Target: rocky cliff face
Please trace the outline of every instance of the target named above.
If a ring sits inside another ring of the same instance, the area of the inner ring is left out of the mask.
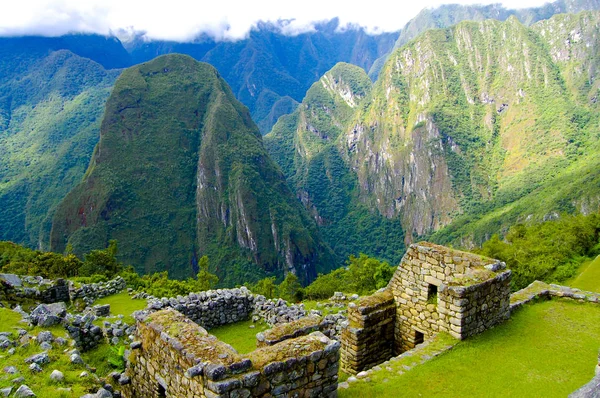
[[[326,268],[328,252],[321,244],[316,228],[289,190],[283,178],[263,148],[261,137],[246,108],[238,102],[214,68],[183,55],[168,55],[126,70],[119,78],[107,103],[100,139],[85,178],[61,203],[54,218],[51,240],[52,250],[62,251],[68,242],[80,253],[106,244],[108,239],[119,239],[122,259],[143,272],[167,270],[173,277],[192,276],[196,257],[207,254],[223,282],[232,284],[254,279],[262,275],[294,272],[304,281],[309,281]]]
[[[443,242],[460,240],[463,244],[483,239],[506,225],[528,217],[541,217],[551,210],[559,212],[593,208],[599,190],[588,185],[579,200],[560,189],[553,195],[548,188],[569,181],[597,181],[597,172],[592,172],[590,156],[598,151],[595,128],[598,121],[596,71],[599,12],[561,15],[528,27],[512,16],[506,21],[463,22],[451,28],[429,31],[394,52],[389,58],[374,86],[357,106],[346,103],[349,110],[341,119],[321,100],[316,106],[305,103],[312,98],[310,90],[296,115],[279,123],[267,137],[268,147],[296,187],[303,201],[321,224],[325,224],[322,209],[326,208],[307,187],[309,180],[298,175],[319,173],[325,181],[329,172],[309,168],[314,154],[327,148],[339,158],[350,187],[347,201],[376,209],[381,216],[401,223],[406,242],[437,231],[436,238]],[[306,116],[312,108],[324,110],[317,123]],[[335,98],[344,98],[344,90],[337,86]],[[326,75],[319,84],[325,88],[329,79]],[[337,206],[343,214],[352,207]]]

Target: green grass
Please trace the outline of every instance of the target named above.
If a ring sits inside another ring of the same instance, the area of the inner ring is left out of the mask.
[[[29,346],[16,347],[15,354],[11,355],[6,351],[0,352],[0,369],[10,366],[15,366],[18,370],[18,374],[10,375],[3,372],[0,375],[0,388],[11,386],[11,380],[22,375],[26,380],[21,384],[26,384],[35,392],[38,397],[79,397],[89,392],[97,390],[98,385],[93,382],[91,377],[85,378],[79,378],[80,373],[86,369],[84,365],[75,365],[70,363],[68,352],[71,348],[66,346],[62,347],[55,344],[53,349],[49,351],[51,362],[43,366],[43,371],[39,373],[32,373],[24,361],[29,356],[43,352],[37,343],[31,341]],[[23,328],[29,331],[30,336],[36,336],[41,330],[50,330],[57,337],[66,337],[66,330],[59,326],[48,328],[32,328],[17,322],[21,317],[15,318],[9,309],[0,309],[0,331],[13,331],[13,338],[17,338],[14,328]],[[83,355],[85,361],[91,366],[97,368],[97,374],[101,377],[105,376],[112,370],[107,361],[108,345],[104,344],[98,348]],[[55,368],[63,372],[65,378],[63,382],[57,383],[50,380],[49,376]],[[72,391],[59,391],[58,388],[70,388]],[[13,388],[14,392],[19,384]]]
[[[22,316],[16,312],[6,308],[0,308],[0,323],[2,331],[12,331],[17,328],[23,328],[27,325],[21,322]]]
[[[93,305],[99,305],[110,304],[110,309],[111,315],[115,315],[120,314],[124,315],[123,321],[130,325],[134,323],[134,320],[131,314],[136,311],[146,308],[147,304],[147,300],[141,299],[132,299],[126,291],[102,298],[96,301]]]
[[[402,396],[445,397],[477,396],[496,397],[514,396],[523,397],[564,397],[586,383],[593,377],[600,343],[600,335],[596,332],[600,326],[600,306],[564,301],[548,301],[525,307],[516,312],[508,322],[471,339],[461,342],[452,350],[402,375],[384,370],[371,374],[371,381],[352,383],[348,389],[340,391],[339,397],[379,397],[394,396],[402,391]]]
[[[582,290],[596,292],[600,292],[600,255],[594,260],[590,261],[586,263],[581,266],[581,270],[578,276],[573,279],[568,285]]]
[[[269,328],[264,322],[254,323],[250,320],[247,321],[239,322],[232,324],[222,326],[209,330],[209,333],[215,336],[220,340],[232,346],[241,354],[246,354],[253,351],[257,348],[256,343],[256,334]],[[250,328],[253,323],[256,327],[254,328]]]

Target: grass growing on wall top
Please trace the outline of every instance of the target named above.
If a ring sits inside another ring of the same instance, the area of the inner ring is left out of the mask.
[[[522,397],[565,397],[593,378],[600,341],[597,331],[600,326],[600,306],[563,301],[548,301],[525,307],[515,313],[509,321],[478,336],[459,343],[453,350],[410,371],[401,375],[383,370],[370,375],[371,381],[354,383],[346,390],[340,390],[339,397],[379,397],[394,396],[401,390],[403,396],[440,397],[480,396],[493,397],[517,396]]]

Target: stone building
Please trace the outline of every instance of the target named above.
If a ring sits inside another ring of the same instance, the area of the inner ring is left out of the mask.
[[[499,261],[425,242],[410,245],[387,288],[372,296],[361,298],[357,304],[350,307],[348,313],[348,323],[342,334],[342,368],[349,373],[357,373],[414,347],[439,332],[445,332],[459,339],[463,339],[483,331],[509,318],[510,314],[510,290],[511,270],[506,270],[505,264]]]
[[[339,343],[328,338],[320,332],[314,332],[307,335],[282,341],[276,344],[260,348],[246,355],[241,355],[230,346],[222,342],[185,316],[174,309],[169,308],[149,314],[138,320],[136,335],[139,340],[133,344],[126,371],[127,383],[123,386],[122,395],[126,398],[144,397],[151,398],[184,397],[188,398],[241,397],[337,397],[339,362]]]

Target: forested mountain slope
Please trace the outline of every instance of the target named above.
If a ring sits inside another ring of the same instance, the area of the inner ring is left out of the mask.
[[[310,107],[312,95],[308,93],[303,108],[327,123],[308,123],[302,112],[281,120],[267,137],[268,147],[316,219],[334,203],[342,218],[349,212],[347,205],[317,200],[320,190],[313,190],[308,180],[299,178],[312,169],[314,181],[326,181],[331,174],[325,166],[319,170],[310,167],[316,148],[328,148],[339,161],[341,174],[355,185],[345,184],[347,196],[356,197],[361,204],[402,225],[406,242],[437,232],[432,239],[468,245],[480,241],[519,220],[544,217],[555,212],[589,211],[598,209],[600,186],[598,164],[597,53],[600,12],[588,12],[575,15],[559,15],[528,28],[513,17],[505,21],[463,22],[452,28],[429,31],[394,52],[389,58],[378,80],[347,116],[346,105],[330,102],[330,106]],[[379,237],[391,246],[399,234]],[[343,235],[328,236],[324,231],[326,241],[332,242]]]
[[[142,272],[167,271],[175,278],[195,275],[197,255],[208,255],[223,284],[230,285],[251,281],[268,274],[281,275],[285,272],[295,272],[302,281],[309,281],[332,265],[329,251],[321,242],[315,224],[289,190],[283,177],[264,149],[261,136],[246,107],[236,100],[228,86],[213,67],[183,55],[167,55],[124,71],[118,79],[108,101],[100,132],[100,139],[83,182],[68,194],[59,206],[54,217],[51,239],[51,250],[62,252],[69,243],[78,254],[106,245],[109,239],[118,239],[120,246],[120,259]]]

